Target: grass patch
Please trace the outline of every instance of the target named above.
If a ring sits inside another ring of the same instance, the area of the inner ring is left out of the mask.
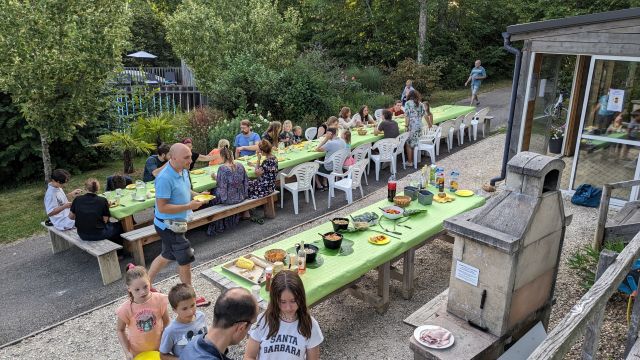
[[[596,251],[591,245],[586,245],[576,250],[567,260],[569,268],[575,270],[580,280],[580,286],[586,290],[588,290],[594,285],[597,267],[600,255],[600,251]],[[603,249],[607,249],[619,253],[624,249],[625,245],[622,241],[608,241],[603,244]]]
[[[33,182],[16,188],[0,190],[0,225],[0,244],[12,242],[25,237],[44,232],[40,222],[46,219],[46,214],[44,208],[44,194],[47,188],[39,182]],[[70,182],[65,187],[65,193],[77,188],[83,188],[84,182],[87,178],[94,177],[101,181],[102,190],[106,184],[106,177],[122,170],[122,159],[109,163],[101,169],[88,171],[82,174],[72,176]],[[131,176],[135,179],[141,179],[146,157],[141,157],[134,160],[136,172]]]
[[[433,107],[450,104],[454,104],[463,99],[470,99],[470,87],[464,87],[464,88],[453,90],[440,90],[433,93],[430,99],[430,105]],[[494,82],[483,83],[480,90],[480,96],[484,93],[511,86],[511,79],[507,79]]]

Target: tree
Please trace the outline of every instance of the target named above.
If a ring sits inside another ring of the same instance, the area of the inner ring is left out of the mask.
[[[126,0],[42,0],[36,1],[0,0],[0,6],[3,10],[3,20],[0,25],[0,89],[9,93],[31,127],[39,131],[45,180],[49,180],[51,172],[50,143],[56,139],[69,140],[78,128],[97,116],[109,104],[104,91],[107,80],[113,76],[117,67],[121,64],[121,57],[128,35],[128,12]]]
[[[114,131],[109,134],[105,134],[98,137],[98,143],[94,144],[94,146],[107,148],[122,154],[123,158],[123,169],[124,173],[129,174],[134,172],[133,159],[133,155],[143,154],[148,155],[151,151],[155,149],[155,145],[139,139],[133,136],[128,132],[120,132]]]
[[[181,4],[167,22],[168,38],[174,50],[193,70],[199,89],[219,100],[231,100],[227,108],[237,105],[244,107],[257,97],[256,92],[268,86],[273,77],[273,73],[292,64],[297,53],[296,38],[300,28],[299,13],[289,9],[282,15],[272,0],[237,0],[231,6],[227,0],[188,0]]]
[[[419,64],[423,64],[424,58],[424,53],[426,44],[427,34],[427,0],[419,0],[420,7],[419,20],[419,39],[417,61]]]

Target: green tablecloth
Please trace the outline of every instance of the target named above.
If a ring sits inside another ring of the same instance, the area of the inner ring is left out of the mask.
[[[476,108],[472,106],[448,105],[442,105],[444,106],[435,107],[431,109],[432,115],[433,113],[434,124],[438,124],[443,122],[447,120],[453,119],[461,115],[464,115],[470,112],[475,112]]]
[[[134,201],[131,197],[132,190],[123,190],[123,196],[121,199],[121,205],[110,209],[111,216],[117,219],[122,219],[152,207],[155,205],[155,199],[151,198],[144,201]],[[310,150],[303,149],[298,152],[292,151],[287,152],[277,156],[286,160],[279,162],[278,166],[280,170],[292,167],[305,162],[323,158],[324,153],[312,151],[318,145],[318,140],[310,142]],[[432,108],[432,112],[434,116],[434,123],[439,123],[469,112],[475,110],[473,106],[444,105]],[[219,165],[204,167],[205,174],[191,176],[193,190],[199,192],[213,189],[216,185],[216,181],[210,177],[210,173],[217,171]],[[352,132],[352,138],[351,147],[354,148],[362,144],[374,142],[383,138],[382,135],[373,135],[373,128],[367,128],[367,135],[360,136],[355,129]],[[255,174],[252,166],[247,165],[249,160],[255,160],[255,157],[251,157],[247,160],[241,162],[245,167],[250,178],[254,178]],[[399,124],[402,133],[405,128],[405,120],[402,118],[395,119]],[[153,188],[153,181],[147,184],[148,189]]]
[[[400,240],[392,238],[388,245],[374,245],[368,242],[369,237],[378,234],[371,231],[348,233],[344,234],[343,249],[350,249],[341,254],[334,250],[325,249],[319,234],[332,231],[332,224],[328,222],[253,252],[253,254],[262,257],[267,249],[278,248],[292,252],[295,245],[301,241],[314,244],[320,248],[321,265],[317,267],[310,265],[306,273],[302,277],[307,295],[308,304],[316,303],[335,291],[359,278],[369,271],[386,262],[402,254],[443,229],[443,221],[450,217],[483,205],[485,201],[483,197],[473,196],[464,198],[453,196],[457,199],[451,203],[440,204],[435,202],[431,206],[422,206],[414,200],[408,208],[412,209],[427,208],[428,213],[415,215],[403,224],[413,228],[395,227],[403,235],[393,235],[401,238]],[[225,270],[219,265],[212,269],[226,277],[249,290],[252,284],[246,280]],[[379,208],[392,204],[386,200],[382,200],[353,214],[373,211],[381,215]],[[393,221],[383,218],[382,225],[388,229],[393,229]],[[263,285],[261,293],[264,299],[268,299],[268,295]],[[381,230],[378,225],[374,229]]]

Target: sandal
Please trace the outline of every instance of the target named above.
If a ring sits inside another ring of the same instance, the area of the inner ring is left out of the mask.
[[[253,222],[261,225],[264,224],[264,219],[262,218],[257,217],[253,216],[254,217],[250,217],[250,220]]]

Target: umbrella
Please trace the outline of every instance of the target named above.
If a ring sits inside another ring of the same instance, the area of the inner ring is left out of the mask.
[[[127,57],[130,57],[142,59],[154,59],[158,57],[154,55],[144,51],[140,51],[130,54],[128,54]]]

